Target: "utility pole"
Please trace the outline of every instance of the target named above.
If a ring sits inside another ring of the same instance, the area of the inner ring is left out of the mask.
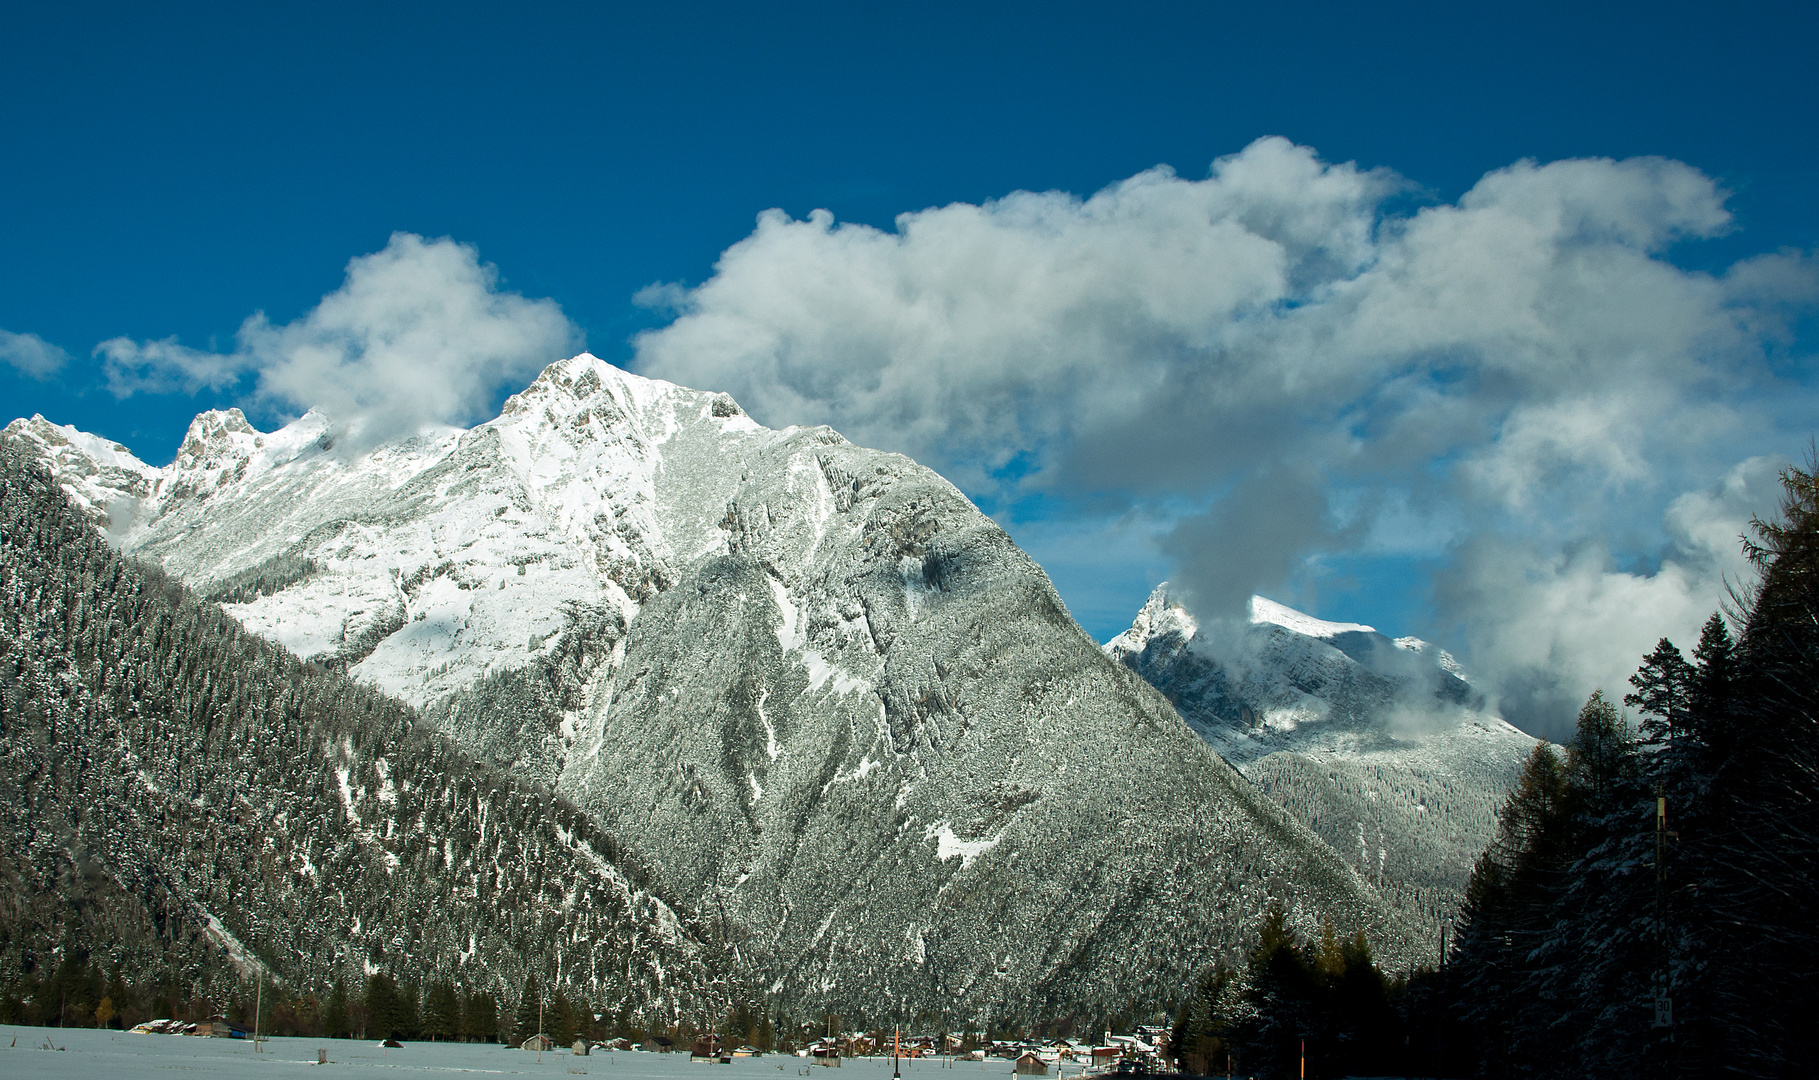
[[[255,1008],[254,1053],[262,1053],[260,1042],[260,1023],[262,1008],[263,968],[260,969],[256,993]]]
[[[1662,1076],[1668,1075],[1670,1053],[1673,1042],[1673,1025],[1671,989],[1671,948],[1665,920],[1665,847],[1668,839],[1677,837],[1677,833],[1666,828],[1666,802],[1664,785],[1658,785],[1655,831],[1656,924],[1660,953],[1655,992],[1653,1028],[1662,1031],[1665,1037],[1660,1042]]]
[[[1443,1075],[1445,1046],[1446,1024],[1445,1010],[1448,1002],[1446,983],[1447,969],[1447,923],[1442,923],[1440,930],[1439,975],[1439,995],[1435,1011],[1436,1033],[1436,1055],[1434,1076],[1437,1080]]]

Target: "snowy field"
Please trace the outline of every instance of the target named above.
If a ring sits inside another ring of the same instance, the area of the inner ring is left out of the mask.
[[[893,1074],[890,1058],[848,1059],[838,1071],[810,1065],[802,1058],[772,1055],[720,1065],[692,1065],[686,1055],[624,1052],[577,1056],[567,1050],[538,1054],[487,1044],[408,1043],[401,1049],[384,1049],[372,1042],[326,1039],[272,1038],[255,1054],[251,1042],[227,1039],[131,1034],[114,1031],[0,1026],[0,1078],[44,1078],[48,1080],[129,1080],[141,1077],[300,1077],[316,1067],[318,1049],[327,1050],[332,1075],[387,1077],[418,1074],[577,1075],[636,1080],[759,1080],[812,1076],[819,1080],[887,1080]],[[1012,1075],[1011,1063],[1002,1059],[949,1065],[937,1059],[903,1060],[901,1067],[904,1078],[967,1080],[974,1076],[1005,1080]],[[1069,1065],[1063,1075],[1077,1076],[1077,1067]]]

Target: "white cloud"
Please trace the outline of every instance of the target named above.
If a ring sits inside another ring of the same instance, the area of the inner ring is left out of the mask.
[[[21,374],[37,380],[47,379],[58,371],[68,359],[68,354],[61,348],[44,340],[36,334],[27,333],[23,334],[0,330],[0,362],[5,362]]]
[[[92,353],[101,358],[107,386],[116,397],[123,398],[139,393],[179,393],[194,394],[202,390],[221,390],[235,385],[247,371],[256,366],[256,358],[249,352],[218,354],[183,346],[173,337],[160,340],[137,342],[124,336],[100,342]]]
[[[1281,593],[1284,577],[1318,553],[1370,553],[1390,513],[1400,534],[1448,537],[1430,555],[1455,575],[1437,584],[1434,623],[1468,635],[1480,670],[1525,671],[1537,655],[1555,658],[1571,695],[1613,678],[1616,660],[1566,661],[1575,644],[1540,630],[1574,587],[1630,605],[1628,619],[1677,625],[1721,600],[1721,573],[1689,570],[1667,510],[1682,493],[1707,488],[1746,457],[1794,453],[1814,412],[1814,394],[1767,359],[1819,293],[1814,260],[1793,252],[1760,257],[1715,275],[1682,270],[1665,257],[1674,244],[1730,229],[1723,191],[1695,168],[1662,159],[1521,162],[1489,174],[1456,202],[1396,213],[1391,197],[1410,188],[1394,174],[1322,162],[1312,150],[1267,138],[1215,164],[1201,181],[1155,168],[1088,197],[1020,192],[981,206],[958,204],[901,215],[894,232],[767,212],[698,289],[652,288],[645,299],[679,311],[674,323],[637,339],[640,370],[684,383],[730,390],[765,423],[831,423],[859,442],[907,451],[998,506],[1056,492],[1142,510],[1191,505],[1164,546],[1183,585],[1230,607],[1254,590]],[[1539,582],[1531,635],[1481,632],[1529,581]]]
[[[1704,620],[1725,605],[1733,587],[1746,594],[1755,576],[1738,543],[1752,515],[1773,509],[1779,494],[1777,461],[1759,456],[1738,464],[1709,489],[1684,493],[1671,502],[1663,519],[1670,539],[1666,555],[1654,566],[1626,570],[1614,566],[1609,543],[1586,542],[1554,548],[1481,534],[1466,543],[1437,582],[1445,610],[1455,617],[1449,629],[1477,660],[1477,672],[1500,691],[1499,706],[1511,721],[1561,737],[1563,722],[1595,687],[1616,701],[1631,689],[1626,679],[1660,637],[1669,637],[1690,654]]]
[[[362,441],[372,442],[428,424],[475,420],[499,387],[521,385],[543,366],[578,349],[579,335],[553,300],[530,300],[499,289],[497,269],[481,263],[473,246],[397,232],[382,251],[350,260],[344,283],[299,320],[276,326],[258,312],[241,325],[233,353],[217,354],[186,348],[172,339],[139,343],[119,337],[96,346],[115,394],[226,389],[251,374],[257,399],[295,409],[318,407],[337,419],[358,426]]]

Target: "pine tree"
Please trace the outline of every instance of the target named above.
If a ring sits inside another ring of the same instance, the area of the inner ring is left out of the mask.
[[[349,1004],[344,980],[337,978],[331,988],[323,1018],[325,1033],[330,1038],[349,1038]]]
[[[482,1042],[493,1042],[499,1040],[499,1019],[496,1001],[490,992],[479,990],[468,998],[462,1011],[463,1019],[463,1033],[470,1039]]]
[[[1317,1003],[1317,978],[1311,958],[1299,946],[1286,921],[1286,913],[1280,904],[1272,904],[1265,914],[1258,944],[1247,961],[1245,998],[1249,1013],[1240,1024],[1235,1039],[1243,1048],[1242,1065],[1247,1070],[1287,1075],[1298,1054],[1298,1042],[1306,1032],[1321,1026]]]
[[[547,1022],[542,995],[536,978],[534,974],[527,976],[516,1014],[512,1037],[513,1043],[518,1046],[541,1031],[541,1024]]]
[[[558,1047],[566,1047],[572,1044],[577,1036],[576,1012],[572,1005],[564,994],[558,990],[553,995],[547,1007],[545,1025],[546,1033]]]
[[[1681,829],[1686,849],[1679,857],[1687,920],[1708,961],[1676,990],[1676,1012],[1686,1014],[1685,1056],[1703,1067],[1719,1064],[1757,1076],[1797,1076],[1807,1069],[1803,1047],[1819,1003],[1819,976],[1809,958],[1819,954],[1819,903],[1810,884],[1819,859],[1819,484],[1811,464],[1782,472],[1784,497],[1778,519],[1751,523],[1756,536],[1745,548],[1762,572],[1734,652],[1734,676],[1721,736],[1713,748],[1702,809]]]
[[[365,1004],[368,1016],[368,1035],[382,1039],[395,1039],[407,1037],[410,1033],[410,1009],[402,992],[390,977],[381,972],[368,977],[365,995]]]
[[[444,980],[433,984],[427,997],[423,1013],[422,1034],[424,1038],[434,1040],[447,1040],[453,1038],[461,1033],[459,998],[452,984]]]
[[[1521,992],[1543,1005],[1549,1045],[1542,1053],[1595,1074],[1633,1071],[1637,1054],[1651,1042],[1651,973],[1657,969],[1661,946],[1652,898],[1652,797],[1648,770],[1634,733],[1602,696],[1595,693],[1582,710],[1567,755],[1567,777],[1572,792],[1570,828],[1571,860],[1549,906],[1549,926],[1534,949],[1531,975]]]
[[[1708,747],[1714,747],[1723,741],[1724,718],[1729,710],[1735,685],[1737,661],[1735,646],[1724,618],[1715,612],[1702,628],[1700,639],[1694,653],[1695,675],[1689,700],[1689,709],[1695,732]]]
[[[1668,639],[1662,638],[1630,680],[1637,690],[1625,695],[1624,703],[1636,707],[1653,718],[1641,724],[1641,733],[1652,741],[1669,742],[1681,733],[1686,725],[1696,671]]]
[[[1464,997],[1463,1017],[1480,1032],[1487,1059],[1504,1069],[1529,1059],[1545,1049],[1537,1042],[1545,1032],[1546,1007],[1529,992],[1536,973],[1533,958],[1551,928],[1550,907],[1562,889],[1572,854],[1570,841],[1572,792],[1565,763],[1550,745],[1537,744],[1501,814],[1496,838],[1475,866],[1467,890],[1458,938],[1458,981]]]
[[[1228,1036],[1236,989],[1235,973],[1223,963],[1216,963],[1202,977],[1180,1009],[1170,1039],[1180,1071],[1198,1075],[1210,1075],[1217,1069],[1222,1069],[1233,1049]]]

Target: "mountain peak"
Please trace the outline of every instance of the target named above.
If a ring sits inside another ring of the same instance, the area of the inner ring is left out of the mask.
[[[1107,643],[1106,648],[1116,655],[1121,649],[1140,651],[1149,640],[1173,636],[1184,642],[1192,640],[1199,631],[1200,623],[1189,609],[1185,598],[1166,581],[1156,586],[1135,618],[1131,627]],[[1260,595],[1252,595],[1248,607],[1250,625],[1273,625],[1306,637],[1329,639],[1352,633],[1377,634],[1376,630],[1369,625],[1322,620]],[[1397,640],[1398,647],[1419,649],[1423,643],[1411,638]]]
[[[262,444],[262,433],[249,423],[240,409],[211,409],[198,414],[191,422],[176,457],[178,467],[192,469],[218,463],[224,457],[244,457]]]
[[[1254,595],[1250,602],[1250,620],[1252,624],[1273,624],[1310,637],[1329,638],[1348,633],[1376,633],[1375,628],[1362,624],[1324,621],[1259,595]]]
[[[1202,738],[1291,814],[1328,842],[1388,899],[1408,923],[1434,930],[1436,913],[1450,911],[1462,896],[1473,862],[1494,834],[1497,812],[1535,742],[1490,713],[1449,654],[1415,638],[1392,639],[1363,624],[1324,621],[1260,596],[1251,598],[1249,625],[1208,624],[1205,634],[1187,606],[1165,583],[1155,589],[1129,628],[1104,648],[1164,694]]]
[[[703,417],[731,421],[741,430],[759,430],[729,394],[694,390],[663,380],[636,375],[585,352],[547,365],[531,384],[505,401],[499,420],[507,423],[542,411],[545,422],[584,427],[597,418],[612,422],[624,416],[642,416],[659,406],[699,408]]]

